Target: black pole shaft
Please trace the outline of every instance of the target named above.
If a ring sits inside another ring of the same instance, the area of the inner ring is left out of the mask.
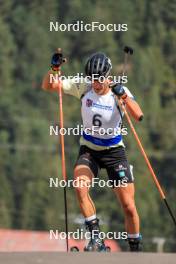
[[[68,244],[68,217],[67,202],[67,194],[66,185],[64,188],[64,205],[65,219],[65,225],[66,239],[66,243],[67,253],[69,249]]]
[[[163,200],[166,206],[173,221],[176,227],[176,219],[167,201],[165,197]]]

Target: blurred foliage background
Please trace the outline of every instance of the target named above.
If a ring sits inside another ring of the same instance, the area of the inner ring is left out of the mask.
[[[165,190],[170,204],[176,215],[176,159],[176,124],[175,120],[176,112],[176,79],[175,75],[176,65],[176,0],[134,0],[121,0],[117,1],[93,0],[86,1],[74,0],[33,1],[7,0],[0,0],[0,136],[0,228],[43,230],[55,229],[64,230],[63,190],[59,188],[49,188],[49,177],[62,179],[60,160],[60,147],[58,137],[49,135],[49,126],[58,123],[58,98],[56,94],[51,94],[41,90],[42,77],[50,67],[50,57],[57,47],[61,47],[69,61],[63,68],[65,75],[73,75],[79,72],[83,72],[86,59],[90,54],[96,51],[102,51],[112,58],[114,75],[123,63],[123,45],[131,45],[135,50],[129,69],[128,86],[141,106],[145,114],[144,122],[135,125],[161,183]],[[145,242],[145,250],[156,250],[151,244],[151,240],[154,236],[167,238],[166,251],[176,251],[175,234],[175,228],[168,214],[150,177],[149,172],[129,128],[129,135],[125,139],[129,161],[134,167],[136,187],[136,200],[141,220],[141,231]],[[106,231],[124,231],[123,213],[113,194],[109,188],[99,188],[91,190],[97,209],[97,214],[104,222],[102,229]],[[82,20],[86,23],[97,21],[104,23],[128,23],[128,32],[49,32],[49,21],[57,21],[61,23],[72,23],[78,20]],[[64,96],[64,110],[65,126],[73,127],[81,122],[80,111],[80,102],[72,97]],[[67,169],[68,178],[73,178],[73,168],[79,147],[79,136],[67,136],[65,140]],[[68,189],[69,229],[73,231],[80,226],[76,220],[80,214],[74,190]],[[101,177],[106,178],[106,174],[102,171]]]

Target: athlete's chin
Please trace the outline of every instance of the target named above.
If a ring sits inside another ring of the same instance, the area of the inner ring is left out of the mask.
[[[103,90],[102,89],[100,90],[94,89],[95,93],[99,95],[102,95],[103,94]]]

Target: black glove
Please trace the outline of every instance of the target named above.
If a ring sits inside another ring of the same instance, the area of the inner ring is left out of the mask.
[[[118,84],[117,84],[113,86],[112,87],[112,91],[116,96],[121,97],[125,96],[125,91],[122,85]]]
[[[54,70],[58,70],[62,63],[66,62],[66,60],[67,59],[63,58],[63,56],[62,52],[57,52],[56,54],[55,52],[52,56],[51,61],[51,68]]]
[[[59,67],[63,62],[63,55],[59,53],[54,53],[51,59],[51,65],[55,67]]]

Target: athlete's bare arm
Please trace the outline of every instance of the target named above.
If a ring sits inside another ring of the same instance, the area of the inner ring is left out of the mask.
[[[136,101],[135,101],[133,96],[130,91],[129,91],[127,87],[123,87],[122,85],[115,85],[111,87],[113,92],[117,97],[118,98],[123,100],[125,104],[127,109],[129,112],[133,117],[136,121],[141,121],[143,118],[143,113],[140,107]]]
[[[51,74],[55,75],[54,74],[52,70],[49,70],[45,75],[43,78],[42,85],[42,89],[47,90],[52,92],[53,91],[58,91],[58,86],[60,81],[60,83],[62,82],[57,79],[59,78],[55,78],[58,80],[54,80],[52,79],[51,83],[50,80],[51,79],[50,76]]]
[[[144,116],[142,111],[139,105],[135,100],[128,96],[124,99],[124,100],[127,109],[136,121],[140,121],[143,119],[143,115]]]

